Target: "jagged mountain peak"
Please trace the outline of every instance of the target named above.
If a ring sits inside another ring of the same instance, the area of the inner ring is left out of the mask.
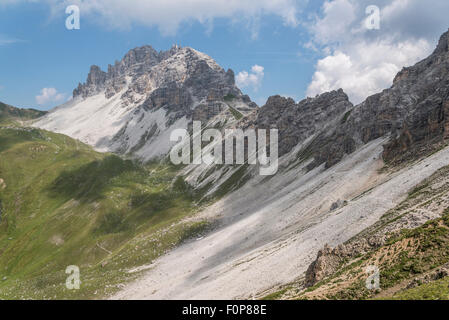
[[[86,82],[78,86],[73,93],[73,100],[52,112],[35,125],[72,136],[94,146],[101,151],[111,151],[123,154],[132,154],[145,160],[166,155],[170,149],[172,144],[169,139],[170,132],[175,129],[188,128],[192,120],[230,122],[237,120],[235,115],[251,113],[257,106],[236,86],[234,72],[230,69],[226,71],[209,56],[190,47],[181,47],[177,45],[166,51],[158,52],[150,46],[143,46],[132,49],[120,60],[109,66],[107,72],[95,65],[91,67]]]
[[[194,82],[205,76],[211,80],[210,86],[214,85],[220,87],[226,86],[235,87],[235,78],[234,73],[230,68],[227,72],[214,61],[210,56],[189,47],[179,47],[177,45],[166,51],[158,52],[150,46],[144,46],[135,48],[126,53],[122,60],[116,61],[114,65],[108,65],[107,72],[101,70],[101,68],[95,65],[91,66],[86,82],[83,84],[80,83],[73,93],[74,98],[80,97],[85,98],[99,93],[105,91],[106,97],[109,98],[116,94],[129,84],[134,85],[140,89],[138,93],[143,94],[151,90],[152,88],[166,86],[173,83],[177,85],[181,85],[185,82],[192,86],[196,86]],[[240,95],[240,91],[235,88],[230,88],[231,93],[235,95]],[[199,81],[199,85],[206,85],[206,83]],[[143,84],[145,88],[141,88]]]

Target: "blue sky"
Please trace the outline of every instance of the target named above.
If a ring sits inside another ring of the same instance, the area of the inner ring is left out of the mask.
[[[175,43],[192,47],[211,56],[225,69],[232,68],[237,75],[245,71],[251,74],[254,65],[263,66],[263,74],[256,75],[256,81],[241,89],[261,106],[270,95],[278,94],[290,96],[298,100],[310,95],[341,87],[349,92],[351,99],[357,102],[369,94],[388,86],[397,71],[404,66],[415,62],[430,53],[440,34],[449,28],[446,17],[435,17],[435,12],[447,9],[447,1],[435,1],[426,12],[416,0],[367,1],[337,0],[322,1],[278,0],[245,0],[225,2],[221,0],[213,0],[191,12],[180,5],[178,0],[168,0],[172,7],[163,7],[168,2],[135,0],[121,1],[89,0],[64,1],[50,0],[2,0],[0,7],[0,101],[16,106],[49,109],[70,98],[73,89],[86,79],[90,65],[97,64],[104,70],[116,60],[120,60],[129,49],[148,44],[159,50],[167,50]],[[380,30],[357,31],[366,18],[365,8],[368,4],[378,2],[384,21]],[[67,30],[65,26],[65,7],[73,2],[81,8],[81,30]],[[413,23],[406,17],[424,11],[416,20],[426,26],[426,30],[406,28]],[[388,50],[394,51],[398,57],[389,57]],[[380,61],[378,52],[387,55]],[[125,10],[122,3],[128,3]]]

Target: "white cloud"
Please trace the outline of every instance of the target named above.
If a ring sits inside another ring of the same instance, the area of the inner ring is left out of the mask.
[[[308,0],[178,0],[49,0],[33,0],[33,2],[41,2],[49,4],[53,15],[63,15],[67,5],[79,5],[82,19],[87,18],[113,28],[129,28],[136,24],[158,27],[161,32],[166,35],[174,35],[182,23],[201,22],[210,31],[211,25],[214,19],[225,18],[234,22],[244,19],[254,37],[257,33],[259,19],[266,15],[273,15],[281,17],[286,25],[294,27],[298,25],[297,15],[301,7]],[[32,0],[6,0],[10,3],[28,2]]]
[[[388,41],[384,42],[366,43],[362,42],[346,48],[345,52],[339,51],[335,51],[330,55],[318,61],[312,81],[308,88],[307,93],[310,96],[341,88],[347,93],[353,103],[359,103],[366,99],[370,95],[377,93],[390,86],[393,79],[403,66],[409,65],[422,59],[428,55],[431,51],[429,43],[423,39],[416,42],[407,42],[391,43]]]
[[[45,105],[53,103],[59,103],[63,101],[66,97],[66,95],[62,93],[60,93],[54,88],[44,88],[41,90],[41,94],[35,97],[38,105]]]
[[[436,0],[431,3],[418,0],[395,0],[391,1],[383,0],[327,0],[322,7],[323,16],[315,18],[313,24],[309,25],[313,40],[311,44],[307,44],[304,48],[319,48],[325,56],[317,62],[315,73],[307,91],[307,95],[311,96],[331,90],[342,88],[347,92],[352,102],[357,103],[362,101],[368,96],[378,92],[390,86],[395,75],[405,66],[411,65],[428,56],[436,44],[437,39],[449,26],[447,22],[447,12],[449,12],[449,0]],[[364,23],[367,16],[365,12],[366,7],[375,3],[381,10],[380,30],[369,30],[364,27]],[[416,28],[416,24],[423,27]]]
[[[335,1],[327,1],[324,3],[322,8],[324,16],[315,23],[311,28],[315,42],[328,44],[347,35],[348,30],[353,22],[356,20],[356,14],[354,6],[351,4],[350,0],[339,0]]]
[[[258,90],[263,80],[264,76],[264,67],[258,65],[254,65],[251,69],[251,72],[249,73],[246,71],[242,71],[237,74],[236,79],[236,84],[241,88],[245,88],[249,87],[256,91]]]

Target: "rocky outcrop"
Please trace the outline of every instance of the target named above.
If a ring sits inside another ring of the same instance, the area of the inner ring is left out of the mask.
[[[85,84],[79,84],[78,88],[75,89],[73,93],[74,98],[81,96],[84,98],[98,93],[106,89],[107,93],[109,97],[121,90],[126,83],[126,76],[138,76],[149,72],[152,67],[161,61],[160,55],[150,46],[145,46],[133,49],[128,52],[121,61],[116,61],[114,65],[108,65],[108,71],[104,72],[97,66],[92,66]]]
[[[344,262],[371,251],[384,245],[386,240],[386,236],[380,236],[376,235],[369,238],[362,238],[340,245],[335,248],[331,248],[329,245],[325,245],[323,249],[318,252],[317,257],[309,266],[306,272],[304,286],[306,287],[310,287],[323,280],[338,271]]]
[[[86,83],[83,85],[79,83],[78,88],[73,91],[73,96],[76,97],[80,95],[86,97],[95,94],[100,91],[104,89],[107,74],[100,69],[100,67],[93,65],[90,69]]]
[[[317,259],[311,264],[306,272],[304,285],[307,287],[311,287],[328,276],[332,274],[337,270],[340,265],[342,261],[342,257],[336,251],[336,249],[331,249],[327,244],[323,249],[318,252]]]

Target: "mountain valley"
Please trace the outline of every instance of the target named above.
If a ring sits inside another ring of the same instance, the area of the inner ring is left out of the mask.
[[[354,106],[342,89],[298,101],[280,96],[269,97],[264,106],[259,107],[235,85],[234,71],[222,69],[212,58],[194,49],[175,46],[168,51],[158,52],[149,46],[133,49],[106,71],[92,65],[86,82],[74,90],[73,99],[47,113],[0,104],[0,298],[53,299],[249,299],[448,299],[449,251],[449,31],[443,34],[435,51],[416,65],[404,68],[395,78],[391,87]],[[275,176],[260,176],[258,165],[171,165],[168,155],[174,144],[168,140],[173,129],[192,130],[192,121],[202,121],[204,128],[229,129],[279,129],[279,170]],[[65,267],[77,264],[81,270],[82,290],[70,291],[65,288]],[[366,289],[367,267],[379,268],[381,286],[374,290]]]

